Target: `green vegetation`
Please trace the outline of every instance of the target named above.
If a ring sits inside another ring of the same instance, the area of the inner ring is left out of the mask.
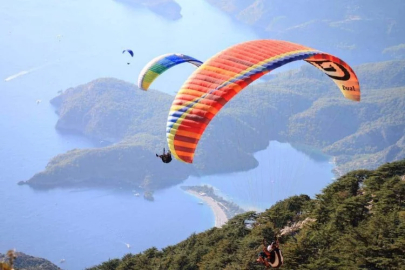
[[[306,65],[299,69],[270,76],[270,81],[253,85],[243,91],[227,104],[208,126],[198,146],[194,165],[184,164],[175,160],[168,165],[158,161],[155,156],[166,144],[165,129],[168,111],[173,97],[157,91],[141,91],[131,84],[114,79],[100,79],[65,91],[53,100],[60,118],[56,126],[59,130],[79,133],[98,141],[109,141],[115,143],[106,147],[89,149],[75,149],[52,159],[44,171],[38,173],[24,183],[40,188],[49,188],[59,186],[119,186],[140,187],[146,190],[153,190],[176,184],[187,178],[190,174],[203,175],[249,170],[258,164],[252,153],[266,148],[270,140],[288,142],[301,151],[306,151],[304,145],[319,149],[323,152],[335,157],[337,175],[355,169],[373,169],[384,163],[405,158],[405,60],[360,65],[355,69],[362,86],[362,101],[358,103],[346,100],[329,78],[310,65]]]
[[[305,195],[295,196],[279,202],[264,212],[256,215],[251,212],[236,216],[220,229],[214,228],[198,234],[194,234],[177,245],[169,246],[160,250],[153,247],[138,254],[127,254],[121,259],[114,259],[91,268],[89,270],[135,269],[264,269],[255,263],[263,237],[271,241],[276,233],[279,237],[284,257],[284,269],[402,269],[405,264],[405,160],[386,164],[374,171],[366,170],[353,171],[341,177],[324,189],[314,200]],[[255,220],[253,228],[247,229],[245,223],[246,219]]]
[[[170,167],[156,159],[154,150],[161,148],[151,146],[159,144],[155,136],[144,134],[138,134],[132,136],[118,144],[102,148],[86,149],[76,149],[55,157],[50,161],[45,170],[34,175],[28,182],[31,186],[38,188],[45,188],[73,186],[108,187],[123,187],[147,190],[153,190],[170,186],[176,184],[180,181],[186,179],[192,171],[185,164],[179,163],[174,163]],[[160,179],[159,183],[156,179]]]

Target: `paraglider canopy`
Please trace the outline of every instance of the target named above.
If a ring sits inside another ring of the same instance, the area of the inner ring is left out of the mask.
[[[357,77],[351,67],[340,59],[332,55],[298,44],[285,41],[271,40],[256,40],[238,44],[222,51],[209,59],[194,72],[189,77],[178,92],[173,102],[168,116],[166,134],[169,147],[173,156],[183,162],[192,163],[197,145],[205,129],[216,114],[220,111],[223,106],[248,85],[270,71],[291,62],[298,60],[304,60],[322,71],[333,80],[346,98],[355,101],[360,101],[360,87]]]
[[[143,90],[148,90],[153,81],[159,76],[167,70],[177,65],[184,63],[188,63],[198,67],[203,63],[201,61],[189,56],[183,54],[175,53],[168,53],[170,54],[165,54],[157,57],[151,60],[143,69],[140,73],[138,79],[138,87]]]
[[[126,52],[131,55],[132,58],[134,54],[132,50],[128,49],[127,50],[123,50],[122,54],[123,53],[124,54]],[[128,66],[130,63],[131,62],[127,62]]]
[[[123,53],[128,52],[131,56],[132,58],[134,54],[132,50],[126,49],[128,50],[123,50],[122,54]]]

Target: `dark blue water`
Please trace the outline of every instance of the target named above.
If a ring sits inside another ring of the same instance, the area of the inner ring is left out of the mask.
[[[57,119],[49,100],[57,95],[58,91],[84,83],[100,77],[114,77],[136,83],[138,74],[144,64],[157,55],[170,52],[180,52],[204,60],[218,51],[236,43],[257,38],[249,29],[234,22],[202,0],[181,0],[183,19],[174,22],[166,20],[143,8],[133,8],[108,0],[45,0],[41,1],[15,0],[0,2],[0,209],[0,252],[5,253],[10,247],[32,255],[46,258],[66,269],[82,269],[112,258],[120,257],[129,252],[136,253],[152,246],[160,248],[179,242],[194,232],[201,232],[215,225],[213,214],[207,206],[197,204],[198,200],[184,192],[178,186],[155,193],[155,202],[151,203],[133,195],[135,190],[104,190],[60,189],[48,191],[35,191],[26,186],[15,185],[18,181],[28,179],[34,174],[44,169],[49,159],[74,148],[96,147],[93,143],[79,136],[58,134],[54,129]],[[214,186],[220,194],[240,204],[247,209],[263,210],[276,201],[297,193],[316,194],[331,178],[331,165],[326,162],[316,162],[286,144],[271,142],[269,148],[256,154],[260,163],[259,167],[249,172],[189,179],[184,184],[190,185],[204,183]],[[173,95],[194,68],[185,66],[168,71],[153,84],[155,88]],[[136,55],[129,60],[121,51],[127,48],[133,49]]]

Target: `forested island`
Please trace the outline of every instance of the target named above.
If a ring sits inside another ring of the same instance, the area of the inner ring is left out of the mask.
[[[293,196],[277,203],[267,210],[259,214],[248,212],[230,219],[222,228],[214,228],[198,234],[194,234],[176,245],[166,247],[161,250],[152,247],[139,254],[127,254],[121,259],[112,259],[88,270],[136,269],[263,269],[263,265],[257,265],[255,261],[261,248],[262,239],[273,240],[276,234],[279,239],[284,258],[283,269],[402,269],[405,258],[405,160],[385,164],[376,170],[360,170],[349,172],[326,187],[313,199],[306,195]],[[255,222],[251,228],[247,228],[245,224],[246,220]]]
[[[336,164],[336,174],[341,175],[348,171],[359,168],[372,169],[386,162],[399,160],[405,157],[405,71],[405,60],[365,64],[355,67],[362,89],[362,101],[358,103],[345,100],[331,80],[310,65],[304,65],[299,69],[272,75],[269,81],[252,85],[234,98],[210,123],[199,144],[193,165],[185,164],[174,160],[170,165],[157,162],[155,154],[166,146],[165,131],[167,116],[173,97],[155,90],[144,92],[132,84],[112,78],[103,78],[66,90],[51,101],[60,117],[55,127],[62,132],[75,132],[97,141],[109,142],[108,146],[89,149],[75,149],[57,156],[51,160],[44,171],[36,174],[29,180],[20,182],[38,188],[45,188],[77,186],[109,187],[114,186],[154,190],[178,184],[192,174],[203,175],[249,170],[258,165],[253,153],[266,148],[271,140],[291,143],[293,147],[308,154],[315,159],[319,157],[310,150],[315,148],[333,157]]]

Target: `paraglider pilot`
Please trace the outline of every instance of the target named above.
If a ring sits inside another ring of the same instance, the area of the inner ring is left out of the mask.
[[[165,147],[163,150],[163,154],[161,155],[156,154],[156,158],[157,157],[161,158],[164,163],[170,163],[172,160],[172,158],[170,150],[166,153],[165,152]]]
[[[276,255],[277,256],[280,254],[275,254],[275,252],[274,251],[279,249],[279,242],[278,240],[274,241],[269,245],[267,245],[267,243],[265,239],[263,239],[263,251],[259,253],[259,257],[258,258],[256,261],[259,263],[264,264],[268,269],[270,266],[274,267],[278,267],[282,265],[276,266],[271,264],[274,260],[276,258],[272,258]]]

